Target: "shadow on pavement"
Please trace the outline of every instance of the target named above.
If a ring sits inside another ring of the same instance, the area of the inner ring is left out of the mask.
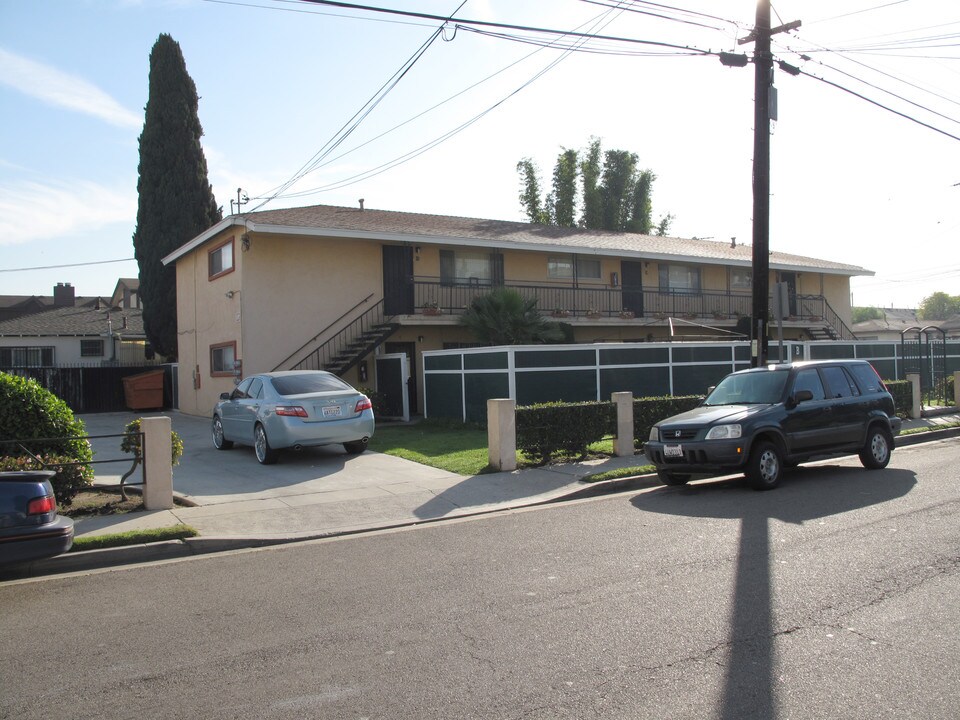
[[[799,467],[786,474],[779,488],[771,492],[757,492],[747,487],[742,479],[727,479],[675,488],[666,488],[634,497],[630,502],[642,511],[690,517],[741,520],[741,527],[725,684],[721,717],[725,720],[753,717],[771,720],[776,718],[774,638],[770,559],[770,520],[799,524],[868,507],[906,496],[916,485],[915,473],[900,469],[874,471],[834,466]]]

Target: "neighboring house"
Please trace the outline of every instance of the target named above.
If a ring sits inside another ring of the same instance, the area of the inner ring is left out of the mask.
[[[100,297],[79,297],[75,295],[75,288],[69,283],[59,283],[54,287],[53,296],[33,296],[0,295],[0,321],[11,319],[59,307],[91,307],[106,301]]]
[[[851,328],[858,338],[862,340],[876,340],[900,342],[905,332],[907,341],[916,341],[918,334],[927,329],[941,329],[947,339],[953,339],[960,338],[960,314],[944,320],[919,320],[915,309],[879,308],[885,317],[854,324]],[[936,330],[923,334],[938,337]]]
[[[869,320],[854,324],[851,328],[858,338],[864,340],[883,340],[900,341],[902,332],[910,328],[922,327],[928,324],[917,320],[916,309],[878,308],[885,315],[881,318]]]
[[[473,298],[501,285],[537,299],[542,313],[570,324],[577,342],[733,338],[751,311],[752,248],[729,243],[541,226],[533,224],[363,209],[315,206],[229,216],[163,259],[177,268],[180,409],[186,413],[208,414],[220,393],[231,389],[236,376],[277,369],[327,367],[354,384],[375,387],[374,352],[405,353],[410,357],[413,411],[422,400],[415,391],[422,351],[467,346],[476,342],[457,322]],[[850,338],[849,277],[873,274],[861,267],[774,252],[770,256],[770,281],[788,284],[790,307],[783,333],[786,339]]]
[[[88,365],[145,363],[151,354],[148,349],[142,323],[142,310],[132,304],[133,294],[124,292],[121,282],[113,295],[121,300],[115,305],[102,298],[95,298],[92,303],[77,304],[73,294],[73,287],[68,284],[58,284],[56,289],[61,291],[54,307],[0,322],[0,369],[35,367],[55,367]]]

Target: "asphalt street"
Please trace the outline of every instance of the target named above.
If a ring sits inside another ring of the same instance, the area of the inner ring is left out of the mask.
[[[119,718],[863,718],[955,718],[960,702],[960,527],[957,523],[960,439],[899,448],[887,470],[867,472],[852,458],[801,467],[774,492],[754,493],[738,479],[704,481],[680,488],[657,488],[405,529],[0,585],[0,717],[31,719],[62,712],[78,717]]]

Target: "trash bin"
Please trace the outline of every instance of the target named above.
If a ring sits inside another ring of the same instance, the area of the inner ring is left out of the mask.
[[[125,401],[127,407],[132,410],[161,409],[163,405],[164,370],[155,370],[134,375],[123,378]]]

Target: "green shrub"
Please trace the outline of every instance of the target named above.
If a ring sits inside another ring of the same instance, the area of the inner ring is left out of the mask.
[[[52,469],[57,469],[57,475],[51,480],[58,502],[68,506],[77,492],[92,482],[93,470],[89,463],[92,459],[92,451],[86,437],[83,422],[75,417],[67,404],[34,380],[0,372],[0,441],[18,440],[18,444],[5,442],[0,447],[4,464],[15,466],[4,469],[39,469],[36,461],[27,462],[31,455],[38,457]],[[71,466],[64,466],[60,463],[79,463]]]
[[[538,463],[546,463],[556,454],[584,458],[590,445],[616,433],[616,409],[613,402],[592,402],[568,403],[555,402],[518,407],[516,411],[517,448]],[[648,438],[651,427],[660,420],[696,407],[704,400],[702,396],[636,398],[633,403],[635,446],[640,447]]]
[[[658,397],[638,398],[633,402],[634,416],[634,426],[635,446],[640,447],[647,441],[651,428],[658,422],[664,419],[697,407],[703,400],[705,396],[662,396]]]
[[[128,423],[125,427],[125,434],[121,442],[121,451],[134,454],[139,458],[142,458],[141,449],[141,422],[142,418],[138,418]],[[184,445],[182,439],[176,431],[171,430],[171,463],[173,467],[179,464],[179,460],[183,453],[184,449]]]
[[[585,457],[589,444],[599,441],[615,431],[616,418],[614,405],[610,402],[595,402],[565,403],[556,402],[520,407],[516,409],[517,448],[537,462],[546,463],[554,453],[562,453],[567,456]]]
[[[375,418],[384,415],[386,398],[385,394],[379,392],[371,388],[357,385],[356,390],[367,396],[371,401]]]
[[[883,380],[884,383],[893,398],[897,415],[902,418],[908,417],[913,402],[912,393],[912,383],[908,380]]]

